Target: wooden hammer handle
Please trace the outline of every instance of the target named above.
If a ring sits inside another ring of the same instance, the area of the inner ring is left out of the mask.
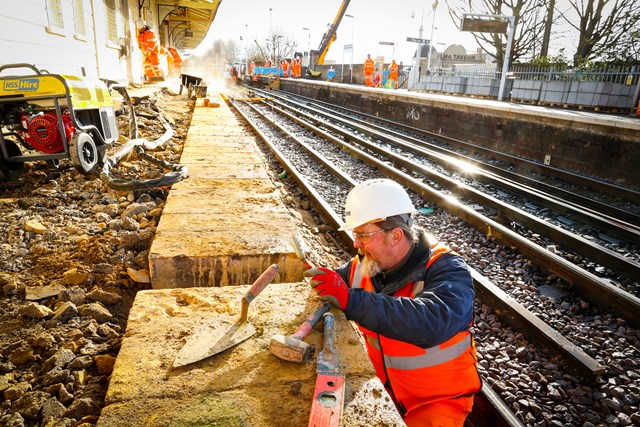
[[[242,299],[242,308],[240,321],[244,321],[247,319],[248,311],[248,306],[269,283],[273,280],[280,270],[280,267],[276,264],[272,264],[269,268],[262,273],[255,281]]]

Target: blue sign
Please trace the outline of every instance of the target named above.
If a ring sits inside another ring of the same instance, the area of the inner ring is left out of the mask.
[[[35,79],[31,78],[32,79],[23,79],[5,80],[3,88],[6,91],[37,91],[39,86],[39,79]]]

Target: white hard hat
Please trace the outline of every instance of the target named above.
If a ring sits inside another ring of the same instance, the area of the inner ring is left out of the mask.
[[[415,211],[413,204],[404,188],[394,181],[387,179],[373,179],[361,183],[355,186],[348,194],[345,205],[345,222],[338,230],[349,230],[370,222],[377,220],[384,220],[389,217],[404,214],[412,215]]]

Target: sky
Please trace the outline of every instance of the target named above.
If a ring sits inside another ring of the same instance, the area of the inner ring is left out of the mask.
[[[422,20],[422,39],[430,39],[433,27],[433,46],[439,51],[452,44],[461,44],[468,51],[475,51],[477,46],[471,33],[459,31],[449,17],[445,1],[440,0],[433,16],[433,0],[423,1],[401,0],[386,1],[372,0],[351,0],[345,12],[355,18],[345,16],[338,27],[337,40],[333,42],[325,59],[325,63],[331,60],[340,63],[350,63],[350,52],[344,52],[344,45],[354,44],[353,63],[363,63],[369,53],[374,57],[381,56],[391,59],[394,55],[397,61],[409,65],[418,43],[407,42],[407,37],[419,38]],[[223,0],[208,34],[195,53],[203,53],[216,39],[240,41],[241,36],[252,43],[257,39],[262,45],[271,32],[285,35],[298,43],[297,51],[307,51],[309,47],[316,50],[328,25],[334,21],[341,4],[341,0]],[[395,43],[395,45],[380,45],[380,42]]]

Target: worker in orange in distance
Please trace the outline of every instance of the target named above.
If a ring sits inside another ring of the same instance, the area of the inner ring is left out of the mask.
[[[283,75],[285,78],[288,77],[289,65],[288,61],[285,59],[283,59],[281,63],[281,70],[282,68]]]
[[[389,73],[390,87],[392,87],[396,89],[398,88],[398,65],[395,60],[394,58],[389,66]]]
[[[144,24],[139,30],[138,33],[137,38],[139,46],[144,56],[144,73],[148,81],[152,78],[161,76],[160,67],[159,69],[160,61],[159,57],[160,51],[160,45],[155,33],[151,30],[149,25]]]
[[[364,335],[369,359],[408,427],[462,427],[473,405],[473,396],[481,387],[474,341],[470,331],[473,321],[474,286],[469,269],[463,259],[444,245],[431,239],[422,228],[413,225],[415,208],[406,191],[396,182],[386,179],[374,179],[357,184],[348,194],[345,205],[345,222],[339,230],[352,230],[357,256],[334,271],[324,267],[307,270],[304,276],[312,277],[311,284],[321,298],[342,309],[348,319],[355,322]]]
[[[301,63],[300,58],[296,56],[292,62],[292,77],[295,78],[300,78],[301,76]]]
[[[373,73],[375,69],[375,67],[374,60],[372,59],[370,54],[368,54],[366,59],[364,63],[364,67],[363,69],[365,77],[365,85],[369,87],[369,86],[373,86]]]

